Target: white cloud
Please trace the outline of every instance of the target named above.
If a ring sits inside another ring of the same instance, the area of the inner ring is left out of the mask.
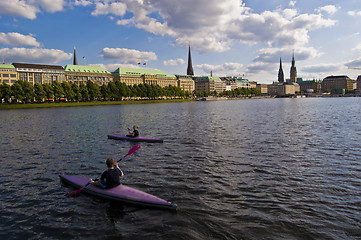
[[[351,16],[361,16],[361,11],[348,11],[347,14]]]
[[[337,8],[335,5],[326,5],[328,6],[324,6],[317,9],[317,11],[321,13],[324,12],[330,15],[332,15],[336,13],[338,9]]]
[[[63,0],[38,0],[34,1],[30,1],[28,2],[33,2],[37,5],[43,9],[48,12],[54,13],[55,12],[61,11],[63,10],[65,5],[65,1]]]
[[[302,67],[302,72],[315,73],[315,74],[332,72],[336,72],[341,69],[341,68],[343,65],[339,63],[332,63],[328,64],[315,64],[310,66],[306,66]]]
[[[2,48],[4,49],[0,49],[0,56],[2,56],[6,62],[18,62],[41,63],[45,63],[47,64],[52,63],[52,64],[65,60],[72,58],[72,54],[70,53],[66,53],[61,50],[53,49],[40,49],[36,48],[32,49],[22,48],[15,48],[11,49],[7,48]]]
[[[243,66],[243,64],[237,63],[228,62],[220,65],[215,65],[205,64],[195,65],[194,67],[202,70],[203,72],[208,73],[210,74],[211,72],[216,75],[238,75],[240,72],[240,70]]]
[[[272,63],[276,63],[279,62],[280,58],[285,59],[283,60],[287,59],[287,61],[292,58],[293,49],[289,48],[263,48],[259,50],[258,55],[254,60],[254,62]],[[316,58],[322,55],[322,53],[320,53],[315,49],[311,47],[299,47],[294,50],[295,57],[298,61]]]
[[[0,43],[11,46],[28,46],[39,47],[40,45],[34,37],[30,35],[21,35],[23,34],[13,32],[9,33],[4,33],[0,32]]]
[[[129,12],[134,15],[130,18],[126,18],[116,19],[116,23],[120,25],[131,25],[157,35],[167,35],[174,38],[174,44],[186,47],[190,41],[192,44],[192,49],[201,52],[223,52],[229,50],[234,43],[238,42],[251,45],[261,43],[267,43],[271,46],[300,46],[308,43],[309,39],[309,31],[315,30],[320,28],[333,26],[336,22],[335,20],[323,18],[322,14],[299,14],[296,9],[289,9],[270,11],[265,11],[259,14],[252,13],[250,8],[246,7],[242,0],[226,0],[222,1],[214,0],[182,1],[156,0],[143,1],[123,0],[124,6],[119,16],[123,17],[125,12]],[[331,5],[320,8],[325,11],[332,13],[336,11],[336,7]],[[102,14],[113,14],[109,9]],[[295,1],[291,1],[289,5],[294,6]]]
[[[27,1],[15,0],[1,0],[0,3],[0,15],[17,16],[29,19],[36,19],[36,14],[41,11],[34,5],[28,3]]]
[[[361,58],[357,58],[359,59],[352,60],[346,63],[345,62],[345,66],[351,68],[355,67],[357,68],[361,68]]]
[[[174,59],[173,61],[173,59],[165,61],[163,61],[163,64],[166,66],[175,66],[184,64],[185,62],[183,59],[179,58],[178,59]]]
[[[143,52],[136,50],[132,49],[118,48],[104,48],[101,52],[100,54],[104,59],[108,60],[112,60],[121,61],[124,63],[130,63],[145,62],[155,60],[157,60],[157,56],[155,53],[151,52]]]
[[[126,3],[118,2],[106,3],[98,2],[97,1],[95,10],[91,13],[93,16],[104,15],[108,15],[108,14],[116,16],[122,16],[126,13],[127,7]]]
[[[85,7],[94,4],[90,1],[86,0],[75,0],[74,5],[77,6],[81,6]]]
[[[351,50],[361,52],[361,43],[359,44],[354,48]]]
[[[294,7],[296,5],[296,1],[290,1],[289,4],[290,7]]]

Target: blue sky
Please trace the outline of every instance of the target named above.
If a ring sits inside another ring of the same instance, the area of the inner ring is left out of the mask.
[[[288,79],[293,51],[295,55],[298,76],[306,80],[323,78],[330,75],[346,75],[353,79],[361,74],[361,5],[359,0],[302,0],[297,1],[269,0],[102,0],[0,0],[0,61],[7,63],[19,62],[60,65],[72,64],[73,50],[75,45],[79,65],[99,65],[111,71],[119,67],[143,67],[162,70],[172,74],[186,74],[189,42],[191,46],[193,66],[195,74],[201,76],[208,75],[212,72],[214,76],[242,76],[258,83],[271,83],[277,80],[280,58],[282,58],[284,75]]]

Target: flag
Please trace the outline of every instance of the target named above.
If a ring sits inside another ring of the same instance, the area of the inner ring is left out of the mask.
[[[83,56],[83,59],[85,59],[85,56]]]
[[[139,65],[142,63],[138,62],[138,66]]]
[[[146,63],[143,63],[143,65],[146,65]]]

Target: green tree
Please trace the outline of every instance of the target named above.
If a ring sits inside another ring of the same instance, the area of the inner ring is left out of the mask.
[[[54,81],[52,86],[53,86],[54,97],[58,102],[60,98],[63,97],[64,97],[64,91],[60,82],[56,81]]]
[[[4,99],[5,102],[9,102],[9,100],[11,97],[11,89],[10,85],[7,84],[3,82],[0,86],[0,99]]]
[[[24,96],[24,92],[20,83],[20,81],[16,81],[12,86],[11,84],[11,89],[12,97],[13,95],[15,99],[19,101],[22,101]]]
[[[54,93],[52,85],[48,83],[44,84],[43,85],[43,90],[45,91],[45,95],[47,99],[53,99],[54,97]]]
[[[102,96],[103,100],[107,101],[111,97],[111,93],[107,84],[102,84],[104,85],[101,85],[100,90],[101,98]]]
[[[69,101],[73,101],[75,98],[75,94],[72,88],[72,85],[69,83],[65,81],[64,80],[61,84],[61,85],[63,89],[65,99],[66,97]]]
[[[81,100],[82,96],[78,85],[74,83],[71,85],[72,90],[74,94],[74,100],[76,100],[78,102]]]
[[[40,84],[36,83],[34,86],[35,100],[36,98],[37,102],[43,102],[43,100],[46,96],[46,93],[42,84]]]
[[[82,83],[80,83],[79,88],[80,93],[82,97],[82,101],[89,101],[89,96],[88,89],[86,85]]]
[[[99,85],[96,84],[89,80],[88,80],[86,85],[88,90],[90,100],[93,100],[91,101],[98,99],[100,96],[100,89]]]

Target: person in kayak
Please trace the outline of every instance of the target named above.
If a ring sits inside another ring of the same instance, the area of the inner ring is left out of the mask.
[[[130,137],[138,137],[139,135],[139,130],[138,132],[137,127],[135,124],[133,127],[133,131],[132,133],[128,127],[129,134],[125,136]]]
[[[119,169],[118,163],[113,160],[111,157],[106,160],[106,164],[108,169],[103,172],[99,180],[92,180],[91,183],[92,185],[102,187],[100,188],[107,189],[112,188],[117,186],[120,185],[120,177],[124,177],[124,174],[120,168]]]

